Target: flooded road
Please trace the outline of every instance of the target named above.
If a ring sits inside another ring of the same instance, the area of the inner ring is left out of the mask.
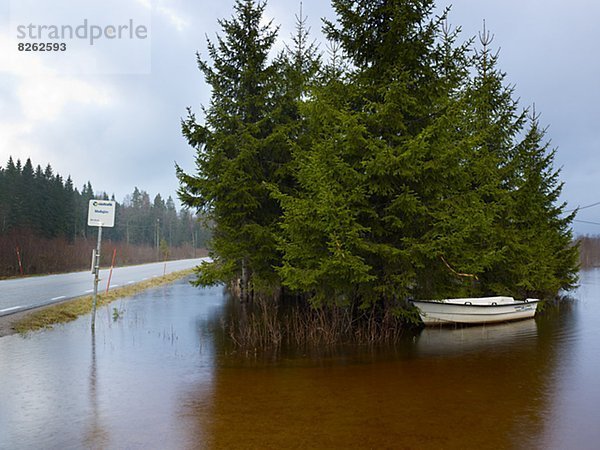
[[[90,335],[89,316],[47,332],[0,338],[0,448],[455,448],[597,448],[600,437],[597,417],[600,409],[600,271],[584,272],[573,304],[534,320],[496,326],[455,329],[428,329],[408,337],[394,348],[341,350],[324,356],[282,357],[265,361],[231,356],[220,326],[227,299],[220,288],[196,289],[183,281],[116,302],[98,312],[95,337]],[[121,317],[113,321],[113,308]]]
[[[8,315],[72,298],[88,295],[93,291],[93,276],[87,271],[0,280],[0,316]],[[103,269],[99,272],[103,283],[99,286],[100,291],[121,287],[179,271],[188,270],[198,265],[208,258],[197,258],[193,259],[179,260],[155,263],[149,263],[130,266],[117,267],[111,272],[110,268]],[[109,286],[108,278],[112,279]]]

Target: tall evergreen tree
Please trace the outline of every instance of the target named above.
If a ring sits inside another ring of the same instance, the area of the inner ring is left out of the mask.
[[[299,105],[304,124],[304,133],[294,150],[293,171],[298,188],[286,193],[276,190],[275,196],[281,203],[283,210],[281,225],[280,249],[283,255],[283,263],[279,271],[286,286],[306,296],[313,306],[347,305],[358,296],[370,297],[371,267],[364,262],[366,228],[359,221],[368,207],[364,174],[356,167],[365,146],[364,129],[356,117],[348,107],[348,91],[351,87],[332,76],[322,87],[313,87],[308,96],[308,100]]]
[[[80,207],[78,217],[78,229],[80,230],[83,237],[93,236],[93,232],[92,228],[87,226],[87,217],[88,213],[89,201],[95,198],[94,190],[89,180],[82,188],[80,202]]]
[[[422,295],[418,290],[433,291],[429,287],[433,273],[447,271],[436,252],[434,243],[426,239],[431,228],[432,209],[444,193],[444,184],[455,149],[449,140],[453,118],[452,101],[466,72],[466,48],[453,45],[457,35],[445,31],[445,13],[438,17],[433,16],[434,4],[429,0],[409,0],[397,2],[340,0],[332,2],[338,16],[336,24],[328,23],[326,29],[328,36],[342,47],[349,59],[352,109],[366,130],[364,151],[356,167],[364,172],[371,211],[361,219],[370,243],[365,258],[376,276],[372,289],[372,301],[394,302],[407,296]]]
[[[527,111],[520,111],[513,87],[505,84],[505,74],[498,69],[498,54],[491,50],[492,36],[484,29],[480,36],[481,49],[475,53],[473,77],[464,81],[465,87],[456,104],[457,130],[461,131],[453,141],[459,148],[460,161],[446,192],[451,201],[441,202],[436,210],[432,229],[438,252],[447,258],[443,261],[455,276],[454,283],[445,284],[455,290],[437,289],[433,295],[446,296],[450,293],[479,295],[506,294],[518,297],[537,296],[546,297],[573,286],[575,282],[577,251],[571,244],[570,226],[574,215],[563,217],[564,205],[556,204],[562,186],[558,179],[558,172],[553,167],[554,154],[543,141],[544,135],[535,117],[530,118],[528,127]]]
[[[70,176],[68,176],[64,184],[64,190],[62,196],[62,201],[64,205],[63,213],[62,228],[65,235],[69,240],[73,240],[76,235],[76,203],[77,193],[74,188],[72,180]]]
[[[191,111],[182,125],[184,135],[197,152],[197,174],[189,175],[177,168],[181,188],[179,194],[184,204],[205,212],[214,223],[213,238],[211,242],[214,263],[203,265],[198,281],[203,284],[241,279],[242,298],[247,298],[251,281],[257,287],[277,282],[272,266],[276,263],[274,231],[280,212],[278,205],[271,197],[265,183],[276,182],[281,158],[278,147],[267,144],[273,128],[271,113],[274,107],[276,70],[268,58],[277,34],[270,24],[262,25],[265,3],[255,4],[253,0],[236,0],[234,7],[235,14],[231,19],[218,21],[224,33],[215,43],[208,41],[208,49],[212,64],[198,57],[199,67],[212,89],[210,104],[206,110],[205,124],[199,124]]]
[[[173,198],[169,196],[166,202],[166,208],[164,224],[164,235],[170,247],[171,246],[176,245],[180,245],[182,242],[178,240],[177,233],[177,226],[178,218],[176,209],[175,204]]]
[[[39,222],[37,199],[34,192],[34,170],[31,160],[28,158],[23,166],[22,171],[16,186],[16,190],[18,197],[17,201],[20,207],[20,221],[19,226],[29,230],[36,230]]]
[[[8,189],[4,167],[0,166],[0,233],[4,232],[6,225],[8,210]]]
[[[5,230],[11,229],[21,222],[22,212],[22,204],[20,200],[21,196],[19,192],[19,182],[21,174],[21,164],[19,160],[15,163],[12,156],[9,156],[4,173],[6,192],[6,202],[7,202],[4,225]]]
[[[468,81],[465,92],[464,103],[466,110],[463,131],[470,141],[465,174],[466,179],[470,181],[469,187],[471,203],[475,208],[466,209],[473,214],[471,244],[466,241],[462,254],[462,261],[467,257],[471,258],[470,270],[478,274],[481,292],[487,294],[510,294],[510,285],[503,274],[510,270],[507,266],[508,243],[513,237],[504,225],[510,212],[511,164],[515,146],[526,122],[526,111],[520,111],[518,103],[514,96],[514,87],[505,84],[506,75],[498,69],[498,52],[494,53],[491,47],[493,36],[484,28],[479,37],[481,49],[476,52],[474,60],[474,76]],[[481,262],[473,267],[472,263],[478,259]],[[464,268],[457,260],[458,269]],[[505,279],[500,282],[492,281],[495,279]]]
[[[544,141],[545,130],[540,127],[538,116],[533,112],[529,118],[529,123],[523,138],[515,147],[510,166],[511,171],[510,208],[502,221],[502,225],[510,239],[507,243],[508,251],[503,261],[506,278],[494,281],[510,288],[512,294],[519,297],[548,297],[563,289],[568,289],[574,286],[577,280],[578,248],[573,243],[571,224],[576,212],[569,214],[564,213],[565,204],[558,201],[563,184],[559,179],[560,171],[553,168],[553,163],[556,151],[549,148],[549,143]]]

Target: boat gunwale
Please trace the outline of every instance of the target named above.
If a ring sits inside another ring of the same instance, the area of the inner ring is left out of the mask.
[[[512,307],[526,305],[534,305],[540,302],[540,299],[533,299],[529,300],[516,300],[511,303],[484,304],[470,303],[459,303],[445,302],[441,300],[411,300],[412,304],[420,303],[434,305],[442,305],[449,306],[466,307],[487,308],[491,308]]]

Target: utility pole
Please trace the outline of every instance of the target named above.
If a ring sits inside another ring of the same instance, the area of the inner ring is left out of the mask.
[[[195,229],[192,229],[192,245],[194,253],[194,258],[196,258],[196,234]]]
[[[157,218],[156,227],[156,247],[157,257],[157,261],[160,261],[159,244],[160,246],[159,232],[160,220],[161,219]]]

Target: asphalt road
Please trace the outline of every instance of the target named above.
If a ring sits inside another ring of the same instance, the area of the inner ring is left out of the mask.
[[[91,294],[93,290],[93,275],[90,271],[6,280],[0,280],[0,316],[6,315],[62,301],[68,299]],[[132,284],[165,274],[188,269],[199,265],[201,261],[208,258],[193,259],[155,263],[133,266],[114,268],[110,283],[111,289],[121,286]],[[109,269],[101,269],[98,291],[103,293],[106,289],[109,275]]]

